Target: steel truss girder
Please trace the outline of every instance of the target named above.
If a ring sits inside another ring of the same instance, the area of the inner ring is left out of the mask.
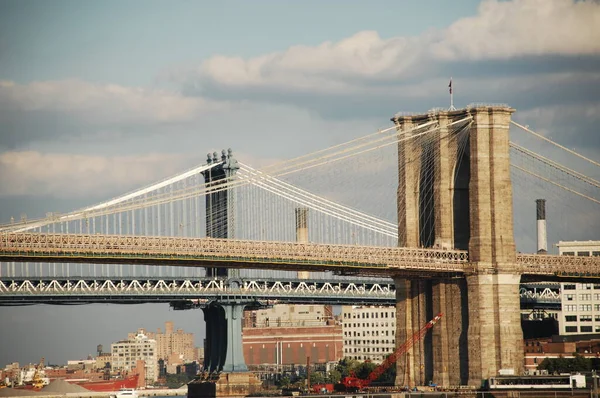
[[[251,299],[255,301],[263,301],[273,304],[278,302],[285,303],[361,304],[366,305],[395,305],[395,288],[393,282],[377,281],[356,283],[348,281],[326,282],[328,281],[251,279],[243,280],[238,278],[224,279],[197,278],[193,279],[180,278],[164,279],[93,279],[87,278],[78,280],[58,279],[48,279],[36,280],[24,279],[0,280],[0,306],[5,305],[47,303],[51,304],[100,302],[104,303],[145,302],[168,302],[180,300],[191,300],[197,304],[222,299]]]

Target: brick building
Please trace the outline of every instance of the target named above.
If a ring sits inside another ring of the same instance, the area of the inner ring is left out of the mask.
[[[286,365],[305,365],[309,356],[312,364],[332,362],[342,359],[343,347],[342,328],[332,315],[331,306],[315,305],[279,305],[267,310],[246,311],[243,333],[243,347],[246,364],[253,365],[281,366]]]

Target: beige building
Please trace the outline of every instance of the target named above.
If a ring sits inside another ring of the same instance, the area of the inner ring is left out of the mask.
[[[561,283],[561,297],[562,313],[559,323],[560,335],[582,334],[600,333],[600,284],[594,283]],[[600,256],[600,241],[560,241],[557,245],[560,255],[575,256]]]
[[[368,360],[379,363],[383,361],[387,355],[393,353],[395,346],[396,316],[396,308],[385,306],[343,306],[341,315],[343,343],[343,356],[346,358],[355,359],[361,361]]]
[[[181,329],[174,330],[173,322],[169,321],[165,323],[165,330],[164,334],[159,327],[156,333],[140,329],[135,333],[129,333],[127,338],[131,339],[136,335],[140,333],[147,335],[149,339],[155,340],[157,345],[156,350],[157,360],[162,359],[167,360],[170,358],[181,358],[181,363],[190,362],[198,359],[197,355],[197,351],[194,344],[194,337],[193,333],[186,333]]]
[[[332,320],[332,307],[327,305],[309,305],[291,304],[289,305],[276,305],[271,308],[250,311],[246,311],[244,317],[244,326],[254,328],[277,327],[287,327],[320,326],[326,325],[328,320]]]
[[[133,371],[137,365],[137,361],[144,361],[145,370],[146,384],[150,384],[156,381],[158,377],[158,359],[156,355],[157,341],[142,333],[138,333],[132,338],[111,344],[111,352],[113,360],[112,365],[113,370]]]

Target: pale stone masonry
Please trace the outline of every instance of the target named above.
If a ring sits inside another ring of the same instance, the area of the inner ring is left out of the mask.
[[[515,272],[516,257],[513,228],[512,189],[510,174],[508,130],[513,109],[502,106],[480,106],[466,109],[392,118],[400,131],[434,120],[440,127],[432,151],[415,140],[401,140],[398,146],[399,172],[398,205],[399,245],[407,247],[432,247],[468,249],[472,270],[466,276],[448,280],[406,279],[402,274],[394,278],[397,291],[397,344],[401,344],[440,311],[444,316],[423,341],[418,342],[409,353],[397,360],[397,385],[422,385],[432,380],[439,384],[480,386],[483,380],[498,373],[499,369],[513,369],[517,374],[523,371],[523,342],[519,312],[519,274]],[[461,152],[449,124],[470,116],[471,121],[467,128],[466,149]],[[428,170],[422,170],[426,164],[433,164],[433,179],[422,178]],[[420,210],[423,196],[432,190],[428,207]],[[433,224],[421,218],[433,215]],[[430,188],[420,184],[434,184]]]

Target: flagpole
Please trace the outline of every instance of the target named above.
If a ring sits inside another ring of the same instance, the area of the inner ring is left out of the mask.
[[[449,85],[450,101],[450,106],[449,110],[455,110],[455,108],[453,102],[453,91],[452,82],[452,78],[451,76]]]

